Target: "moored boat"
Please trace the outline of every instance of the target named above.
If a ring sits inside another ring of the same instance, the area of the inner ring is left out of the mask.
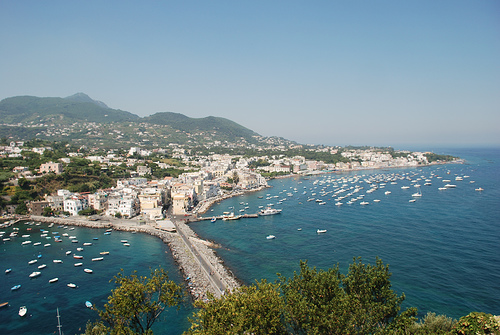
[[[326,229],[322,230],[321,229],[317,229],[317,233],[319,234],[321,233],[325,233],[328,231]]]
[[[93,274],[93,270],[86,268],[85,267],[84,272],[91,274],[92,272]]]
[[[56,278],[53,278],[49,280],[49,283],[53,283],[58,281],[58,280],[57,276]]]
[[[8,306],[10,304],[7,302],[2,302],[4,303],[0,303],[0,308]]]
[[[74,265],[75,267],[80,266],[84,265],[82,264],[84,263],[75,263]]]
[[[41,272],[37,271],[32,272],[29,276],[30,278],[34,278],[39,276],[40,274],[41,276]]]
[[[13,291],[17,290],[21,288],[21,285],[19,284],[14,286],[11,288],[11,291]]]
[[[86,307],[92,309],[93,305],[92,304],[90,301],[86,301],[85,304]]]
[[[71,288],[76,288],[77,287],[76,284],[72,283],[68,283],[67,286]]]
[[[95,257],[97,258],[92,258],[92,261],[101,261],[105,258],[101,257]]]
[[[259,212],[259,215],[263,216],[279,214],[281,213],[282,209],[277,209],[269,207],[267,207]]]
[[[269,235],[265,238],[268,239],[274,239],[277,238],[273,235]]]
[[[18,313],[20,315],[18,316],[24,317],[27,313],[27,307],[25,306],[21,306]]]
[[[104,251],[99,253],[101,254],[99,255],[108,255],[109,253],[109,251]]]

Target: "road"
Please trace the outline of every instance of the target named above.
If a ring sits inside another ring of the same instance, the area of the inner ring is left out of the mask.
[[[190,241],[188,235],[187,237],[185,233],[176,220],[172,220],[176,228],[177,232],[184,242],[189,251],[193,254],[194,258],[199,262],[200,267],[207,277],[213,288],[215,293],[216,297],[220,297],[226,290],[226,285],[222,279],[220,275],[205,258]]]

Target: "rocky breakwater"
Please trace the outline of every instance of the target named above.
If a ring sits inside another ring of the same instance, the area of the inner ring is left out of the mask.
[[[222,261],[209,246],[214,246],[212,243],[199,239],[196,235],[185,223],[180,222],[175,222],[178,232],[168,232],[157,228],[152,224],[146,224],[136,220],[108,218],[96,221],[91,221],[85,218],[78,218],[73,217],[63,218],[36,216],[30,218],[35,221],[91,228],[111,228],[116,230],[145,233],[158,237],[169,246],[173,258],[176,262],[185,279],[188,290],[192,297],[196,300],[200,299],[204,300],[208,298],[208,292],[217,297],[222,293],[233,289],[240,286],[236,279],[229,270],[224,267]],[[181,233],[185,238],[181,237]]]

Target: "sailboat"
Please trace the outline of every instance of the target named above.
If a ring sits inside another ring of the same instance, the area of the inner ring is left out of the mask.
[[[412,197],[422,197],[422,194],[420,186],[418,189],[418,192],[413,194],[412,193]]]

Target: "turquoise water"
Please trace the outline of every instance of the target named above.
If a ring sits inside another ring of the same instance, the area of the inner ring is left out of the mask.
[[[475,310],[500,315],[500,149],[464,150],[442,150],[445,153],[467,158],[466,164],[451,164],[419,168],[369,170],[304,178],[290,178],[270,181],[273,188],[227,200],[214,206],[208,215],[218,215],[226,211],[238,213],[254,213],[271,203],[276,208],[283,208],[283,213],[278,215],[233,221],[200,222],[190,225],[200,236],[217,241],[226,247],[217,251],[237,277],[248,284],[263,278],[273,281],[277,279],[276,272],[290,277],[298,268],[300,260],[308,260],[309,265],[324,269],[339,263],[342,273],[346,272],[354,257],[361,256],[365,262],[374,263],[377,255],[390,267],[394,291],[406,294],[405,306],[416,306],[421,316],[430,311],[458,318]],[[386,182],[385,187],[367,194],[370,185],[363,181],[373,177],[384,179],[407,176],[421,184],[422,197],[413,202],[408,202],[417,190],[409,180],[396,180],[397,185]],[[357,193],[343,200],[343,206],[335,206],[332,193],[320,196],[347,183],[347,187],[365,187]],[[347,206],[347,200],[365,193],[364,199]],[[444,179],[457,187],[441,191],[437,189],[447,184]],[[326,204],[320,205],[315,201],[307,201],[308,198],[323,199]],[[432,186],[424,186],[425,180],[430,178]],[[327,229],[325,234],[317,234],[317,229]],[[273,241],[265,238],[270,234],[277,236]],[[461,181],[454,181],[457,176],[466,177]],[[340,183],[338,178],[345,178],[348,182]],[[367,201],[369,205],[361,206],[360,201]],[[480,187],[484,188],[483,192],[474,191]],[[400,189],[407,184],[411,189]],[[360,180],[354,182],[356,175]]]
[[[298,268],[299,260],[307,260],[312,267],[327,268],[338,263],[344,274],[353,257],[361,256],[365,262],[374,263],[376,255],[391,267],[393,289],[406,295],[405,306],[416,306],[422,315],[429,311],[458,318],[472,311],[480,311],[500,315],[500,150],[446,150],[434,152],[456,155],[467,159],[467,163],[417,168],[361,171],[304,178],[289,178],[271,181],[272,188],[230,199],[215,205],[206,215],[216,215],[228,211],[254,213],[269,204],[283,209],[282,214],[252,219],[194,223],[190,225],[200,236],[220,242],[225,247],[216,251],[236,276],[248,284],[263,278],[274,281],[278,272],[290,277]],[[166,245],[157,238],[147,235],[114,231],[111,235],[104,235],[102,229],[76,228],[72,230],[53,227],[20,224],[18,237],[12,241],[0,243],[0,302],[9,301],[10,307],[0,309],[0,334],[57,334],[56,307],[60,310],[64,334],[76,334],[85,328],[86,320],[96,318],[96,313],[84,307],[86,299],[102,308],[113,286],[109,281],[122,267],[127,275],[136,269],[143,275],[149,274],[149,268],[161,266],[169,271],[170,277],[181,284],[182,279]],[[187,304],[179,311],[164,312],[165,318],[154,327],[157,334],[180,334],[189,327],[187,319],[193,309]],[[382,179],[402,175],[421,180],[422,198],[409,202],[416,190],[409,180],[397,180],[395,185],[387,181],[385,187],[368,194],[369,185],[365,180],[377,177]],[[334,205],[333,192],[323,196],[321,192],[335,191],[334,180],[346,177],[348,187],[365,187],[344,201],[340,207]],[[76,236],[80,243],[71,243],[66,236],[60,244],[40,236],[40,228],[52,231]],[[84,242],[92,242],[93,246],[83,247],[83,267],[73,267],[78,260],[64,254],[66,250],[75,251]],[[362,194],[369,205],[361,206],[358,201],[351,205],[345,204],[349,199]],[[47,264],[40,277],[29,280],[28,275],[43,263]],[[458,187],[442,191],[437,190],[443,185],[442,179],[448,179]],[[91,257],[99,257],[99,251],[111,251],[102,262],[90,262]],[[28,317],[20,318],[16,313],[21,305],[28,306]],[[23,234],[31,234],[31,245],[21,245]],[[320,205],[315,201],[306,201],[310,197],[323,199],[326,205]],[[28,261],[36,258],[40,251],[42,256],[35,265],[28,265]],[[425,178],[432,176],[432,186],[423,186]],[[20,290],[11,292],[10,288],[18,283],[22,285]],[[65,285],[70,282],[77,284],[78,289],[70,289]],[[85,266],[95,271],[90,275],[83,272]],[[121,239],[129,240],[130,247],[123,247]],[[470,176],[462,181],[455,181],[455,176]],[[48,280],[58,276],[58,282],[49,285]],[[327,229],[326,233],[317,235],[316,229]],[[52,259],[61,259],[63,264],[53,264]],[[277,236],[273,241],[265,238],[270,234]],[[3,274],[5,268],[13,268],[10,274]],[[474,190],[479,187],[485,188],[482,193]],[[405,185],[411,186],[407,191],[400,188]],[[43,242],[40,246],[32,245],[37,241]],[[12,227],[3,230],[10,234]],[[51,247],[42,247],[46,243],[51,243]]]
[[[168,247],[159,239],[148,235],[114,231],[109,235],[104,235],[104,229],[76,228],[72,230],[54,225],[51,229],[47,224],[36,225],[16,224],[20,229],[18,235],[10,241],[0,242],[1,263],[0,286],[0,298],[2,302],[9,301],[9,307],[0,309],[0,334],[50,334],[57,333],[56,309],[58,308],[61,317],[62,331],[66,334],[78,334],[84,331],[87,319],[97,319],[97,313],[84,306],[87,299],[101,310],[115,284],[109,282],[122,268],[127,276],[137,269],[139,275],[149,275],[151,268],[164,267],[169,273],[169,277],[177,282],[182,284],[182,277],[170,254]],[[193,309],[187,304],[179,311],[173,310],[162,313],[162,320],[155,325],[154,329],[157,334],[179,334],[188,327],[187,318]],[[63,242],[55,242],[52,236],[64,234],[76,237],[79,243],[72,243],[68,237],[62,237]],[[19,307],[24,305],[28,307],[28,315],[22,318],[18,316]],[[109,251],[109,255],[104,255],[104,260],[91,262],[91,258],[100,257],[100,251]],[[30,280],[29,274],[38,270],[43,273],[38,277]],[[48,239],[41,236],[40,229],[48,230]],[[121,239],[129,240],[130,247],[122,246]],[[21,289],[11,292],[11,287],[21,283]],[[75,290],[66,286],[69,282],[78,285]],[[84,273],[83,268],[93,269],[93,274]],[[72,254],[83,255],[84,259],[74,259]],[[1,230],[8,234],[13,231],[13,227]],[[42,264],[47,264],[46,268],[40,270],[36,268]],[[24,240],[31,240],[32,244],[22,245]],[[31,265],[27,262],[37,258],[37,263]],[[47,282],[56,277],[60,279],[54,283]],[[84,242],[91,242],[92,246],[82,246]],[[12,272],[4,274],[6,268],[12,268]],[[79,262],[84,263],[79,268],[73,265]],[[54,259],[62,260],[62,263],[53,263]],[[84,247],[82,252],[77,251],[77,247]],[[67,250],[73,251],[71,255],[66,255]],[[42,242],[39,246],[32,245],[36,242]],[[26,234],[30,234],[30,238],[22,238]],[[44,247],[48,242],[52,245]]]

